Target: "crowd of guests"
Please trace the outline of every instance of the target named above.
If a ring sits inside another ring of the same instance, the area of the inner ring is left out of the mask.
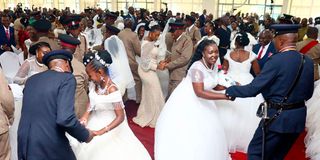
[[[260,144],[254,137],[261,133],[255,131],[259,125],[260,119],[255,114],[260,103],[271,100],[275,94],[269,93],[279,91],[281,96],[283,88],[269,87],[279,85],[275,82],[278,76],[280,81],[287,81],[284,70],[276,73],[275,68],[281,60],[281,56],[275,56],[281,52],[297,51],[308,57],[303,72],[303,78],[299,81],[306,81],[304,95],[300,97],[298,92],[294,94],[297,100],[305,101],[311,98],[314,83],[319,79],[320,47],[319,41],[320,17],[306,19],[284,14],[275,19],[266,13],[261,21],[257,14],[226,14],[216,19],[204,9],[202,14],[193,12],[189,14],[179,13],[174,14],[167,8],[152,12],[144,9],[129,7],[126,15],[121,11],[112,12],[107,10],[89,8],[78,14],[73,13],[67,9],[63,10],[42,8],[35,8],[23,10],[19,6],[13,10],[1,10],[0,43],[0,54],[23,54],[24,61],[14,77],[7,77],[0,71],[0,114],[1,134],[0,138],[1,150],[0,159],[10,159],[11,152],[9,142],[9,126],[13,123],[19,123],[19,127],[14,130],[19,134],[10,141],[18,141],[18,146],[12,146],[12,159],[52,158],[69,159],[128,159],[147,160],[152,158],[128,126],[124,108],[133,91],[133,98],[139,107],[133,122],[142,127],[155,127],[155,158],[160,160],[179,159],[230,159],[229,152],[250,152],[249,157],[254,158],[259,154],[255,145]],[[317,98],[312,98],[308,103],[312,109],[308,110],[307,126],[310,131],[307,136],[307,154],[312,160],[320,156],[320,150],[315,146],[320,143],[315,137],[320,134],[320,128],[309,122],[319,115],[319,111],[315,110]],[[16,108],[21,110],[21,117],[13,117],[14,104],[6,80],[24,87],[22,106]],[[250,88],[251,92],[241,93],[226,80],[234,81],[236,85]],[[283,158],[290,148],[290,144],[297,138],[295,134],[278,156]],[[282,63],[297,64],[294,57],[284,58]],[[283,130],[278,128],[269,132],[276,136]],[[287,65],[283,67],[289,70],[294,66]],[[274,24],[287,24],[274,28]],[[280,139],[276,144],[285,141]],[[295,133],[301,133],[298,128]]]

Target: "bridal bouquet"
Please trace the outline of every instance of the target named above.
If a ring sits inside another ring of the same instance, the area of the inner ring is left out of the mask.
[[[228,88],[229,87],[235,85],[237,85],[236,81],[233,80],[227,73],[227,71],[223,70],[221,65],[219,65],[218,68],[218,84]]]

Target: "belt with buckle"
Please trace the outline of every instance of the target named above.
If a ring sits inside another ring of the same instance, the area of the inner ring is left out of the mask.
[[[277,110],[281,109],[284,110],[298,109],[299,108],[305,107],[305,103],[303,101],[301,102],[286,104],[288,103],[277,103],[269,101],[268,102],[269,107]]]

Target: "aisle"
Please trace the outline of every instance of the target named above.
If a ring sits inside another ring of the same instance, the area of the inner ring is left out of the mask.
[[[130,127],[138,138],[143,144],[146,148],[153,159],[154,145],[153,147],[154,141],[154,130],[153,128],[145,127],[147,128],[142,128],[134,123],[133,123],[132,119],[136,114],[138,106],[134,101],[130,101],[126,102],[126,111],[128,118]],[[305,133],[301,135],[300,136],[286,158],[286,160],[306,160],[305,155],[305,150],[303,141],[305,134]],[[234,154],[232,154],[232,156],[233,160],[246,160],[246,154],[238,152]]]

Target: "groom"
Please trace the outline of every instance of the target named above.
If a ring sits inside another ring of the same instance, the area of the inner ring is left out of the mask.
[[[295,47],[299,25],[289,24],[278,24],[271,26],[275,31],[275,36],[274,40],[276,49],[279,52],[268,59],[261,72],[250,84],[242,86],[235,86],[229,87],[226,91],[226,95],[229,97],[253,97],[260,93],[263,95],[270,107],[268,109],[268,117],[272,118],[277,112],[279,115],[269,122],[266,131],[265,159],[272,160],[278,159],[276,160],[284,159],[286,155],[298,137],[300,133],[304,131],[306,118],[306,108],[304,102],[312,97],[314,85],[313,80],[313,63],[311,59],[305,56],[305,58],[300,78],[297,79],[297,82],[287,100],[283,104],[284,96],[288,95],[289,89],[296,78],[301,61],[301,54],[295,49]],[[248,152],[248,160],[262,160],[262,129],[261,122],[256,130],[254,136],[249,145]]]
[[[95,134],[82,126],[76,117],[74,110],[74,105],[76,82],[74,77],[71,72],[71,66],[72,54],[65,50],[54,50],[44,55],[42,62],[49,68],[49,70],[30,77],[27,81],[24,90],[23,103],[18,131],[18,154],[19,160],[59,160],[77,160],[71,148],[68,140],[66,136],[66,132],[81,142],[90,142],[94,135]]]

